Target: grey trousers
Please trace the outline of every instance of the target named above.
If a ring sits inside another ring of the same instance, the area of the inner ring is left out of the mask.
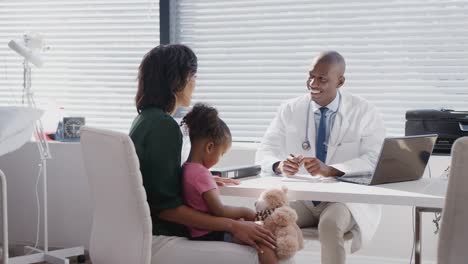
[[[344,234],[350,231],[356,224],[348,208],[343,203],[333,203],[323,202],[315,207],[311,201],[298,200],[290,202],[290,206],[297,212],[298,216],[297,223],[299,227],[317,227],[319,234],[319,240],[321,244],[321,264],[346,264],[346,252],[344,246]]]

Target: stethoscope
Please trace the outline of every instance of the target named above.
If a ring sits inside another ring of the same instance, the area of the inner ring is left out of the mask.
[[[306,128],[304,141],[302,143],[302,149],[307,151],[311,149],[311,146],[308,135],[308,131],[310,115],[310,109],[312,102],[312,98],[309,102],[307,110],[306,121]],[[337,114],[338,114],[341,106],[341,95],[338,91],[339,98],[339,102],[337,110]]]

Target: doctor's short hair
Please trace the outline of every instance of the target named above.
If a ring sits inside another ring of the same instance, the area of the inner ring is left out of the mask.
[[[171,44],[169,45],[159,45],[148,52],[144,57],[139,67],[138,78],[138,90],[135,99],[138,114],[142,109],[153,106],[160,108],[166,112],[171,112],[175,109],[176,93],[183,91],[191,77],[196,74],[198,65],[196,56],[190,48],[184,45],[178,44]]]
[[[346,63],[344,58],[339,52],[331,50],[328,51],[323,51],[314,59],[318,61],[318,62],[330,64],[334,65],[338,65],[342,67],[343,75],[346,69]]]
[[[181,125],[186,127],[188,129],[191,142],[194,142],[198,140],[203,139],[209,138],[213,141],[215,145],[220,145],[226,143],[231,143],[232,139],[231,133],[229,128],[226,124],[218,115],[218,111],[214,108],[206,104],[202,103],[198,103],[193,106],[192,110],[185,115],[182,120]]]

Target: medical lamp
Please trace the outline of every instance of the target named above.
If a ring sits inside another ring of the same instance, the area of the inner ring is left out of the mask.
[[[35,134],[37,138],[36,142],[39,150],[41,161],[39,165],[39,173],[42,177],[43,183],[43,222],[44,250],[32,247],[26,247],[36,254],[9,258],[5,258],[3,263],[8,263],[12,264],[17,263],[34,263],[44,261],[49,261],[53,260],[53,263],[60,263],[69,264],[67,257],[81,255],[85,252],[83,247],[78,247],[53,251],[49,251],[48,246],[48,233],[47,188],[47,160],[52,158],[46,136],[44,132],[40,118],[35,125]],[[8,44],[9,47],[24,58],[23,65],[23,105],[25,97],[28,106],[34,109],[37,109],[31,89],[31,63],[37,67],[42,67],[44,63],[39,53],[49,48],[44,45],[43,37],[38,34],[24,34],[23,40],[11,40]],[[8,244],[8,241],[3,242]]]

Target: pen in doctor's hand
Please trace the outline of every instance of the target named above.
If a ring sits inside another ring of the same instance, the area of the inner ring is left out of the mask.
[[[303,158],[303,157],[304,156],[300,155],[296,157],[296,156],[292,154],[288,154],[290,155],[290,157],[294,158],[292,159],[293,160],[289,159],[290,161],[294,161],[296,164],[301,165]]]

